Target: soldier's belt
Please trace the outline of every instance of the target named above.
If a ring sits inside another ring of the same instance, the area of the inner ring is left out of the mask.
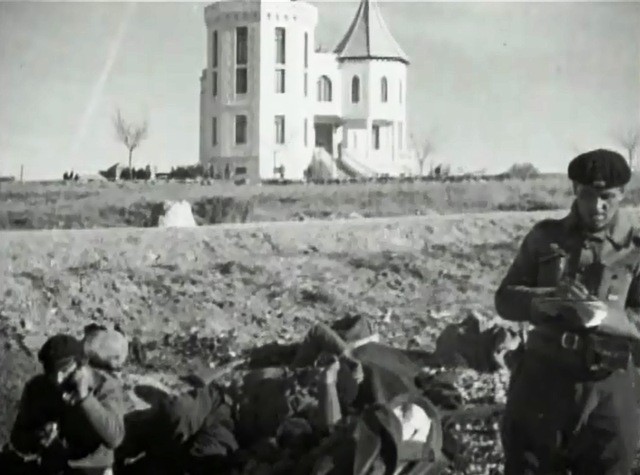
[[[583,369],[590,371],[614,371],[627,368],[632,358],[632,346],[629,340],[618,337],[588,333],[579,333],[541,327],[531,331],[527,337],[526,348],[551,357],[567,364],[578,365]]]

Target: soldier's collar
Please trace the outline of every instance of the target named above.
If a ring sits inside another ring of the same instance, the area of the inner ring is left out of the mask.
[[[606,229],[596,233],[592,233],[585,231],[581,225],[580,219],[574,202],[568,215],[565,220],[565,229],[570,232],[576,232],[588,239],[604,240],[605,238],[611,242],[615,247],[619,248],[627,245],[632,236],[633,228],[629,217],[621,210],[619,210],[608,227]]]

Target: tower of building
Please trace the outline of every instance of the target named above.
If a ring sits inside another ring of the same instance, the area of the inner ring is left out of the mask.
[[[225,0],[208,5],[205,10],[205,20],[207,28],[207,67],[203,72],[201,83],[201,99],[200,162],[207,167],[212,167],[216,175],[227,178],[239,175],[266,178],[277,176],[301,176],[311,158],[313,147],[313,96],[309,88],[317,9],[306,2],[287,1]]]
[[[388,168],[393,170],[393,162],[397,161],[406,146],[406,94],[408,57],[392,36],[381,14],[376,0],[361,0],[355,16],[346,33],[334,51],[342,75],[343,143],[344,152],[362,160],[369,167],[383,171]]]

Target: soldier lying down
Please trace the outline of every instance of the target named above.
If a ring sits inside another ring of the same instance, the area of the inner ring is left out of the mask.
[[[290,365],[250,371],[226,388],[214,382],[176,397],[167,397],[150,416],[128,430],[129,443],[147,454],[132,465],[120,464],[121,473],[155,473],[159,474],[198,473],[227,473],[360,475],[381,473],[438,473],[442,460],[442,427],[436,407],[423,396],[414,381],[420,369],[400,351],[370,341],[359,346],[349,344],[330,328],[321,324],[311,328]]]

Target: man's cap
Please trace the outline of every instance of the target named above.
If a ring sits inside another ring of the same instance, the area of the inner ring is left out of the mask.
[[[625,158],[618,153],[610,150],[602,149],[597,149],[579,155],[570,162],[568,168],[568,177],[573,181],[580,184],[597,188],[613,188],[626,185],[630,181],[631,175],[631,170]]]
[[[79,361],[83,358],[83,345],[79,340],[70,335],[64,334],[58,334],[49,338],[43,345],[38,354],[38,359],[46,371],[54,370],[63,363],[71,359]]]

